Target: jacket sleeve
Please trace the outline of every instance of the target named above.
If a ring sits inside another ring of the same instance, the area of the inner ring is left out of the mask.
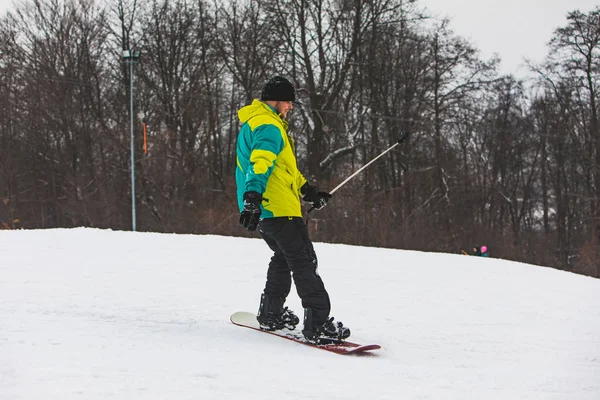
[[[275,159],[282,150],[284,145],[283,139],[279,130],[275,125],[261,125],[254,130],[253,134],[252,148],[249,161],[250,165],[246,174],[246,180],[245,191],[255,191],[262,194],[266,188],[267,181],[272,172],[275,163]]]
[[[307,181],[307,179],[301,174],[303,173],[298,172],[298,175],[296,181],[299,196],[302,197],[301,189]]]

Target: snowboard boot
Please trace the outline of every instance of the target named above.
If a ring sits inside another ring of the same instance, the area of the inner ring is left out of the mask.
[[[271,331],[286,328],[293,330],[299,323],[299,318],[287,307],[283,307],[285,299],[278,297],[273,297],[264,293],[261,296],[261,301],[257,317],[257,321],[259,322],[261,329]]]
[[[324,312],[306,307],[304,317],[304,328],[302,332],[304,336],[309,342],[318,344],[322,343],[342,341],[350,336],[350,329],[344,326],[342,322],[334,322],[334,317],[328,317]]]

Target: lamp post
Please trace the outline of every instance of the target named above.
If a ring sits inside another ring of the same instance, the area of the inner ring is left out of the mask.
[[[139,59],[141,53],[137,50],[130,49],[132,50],[123,50],[123,60],[129,64],[130,92],[130,137],[131,167],[131,192],[132,214],[132,230],[136,232],[136,212],[135,189],[135,158],[134,135],[134,103],[133,66]]]

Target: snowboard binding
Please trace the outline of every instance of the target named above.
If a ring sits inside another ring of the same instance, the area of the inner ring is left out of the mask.
[[[307,341],[314,344],[321,344],[340,343],[351,335],[350,329],[342,324],[344,323],[338,321],[334,323],[334,318],[332,317],[327,318],[323,324],[319,325],[314,323],[314,319],[315,309],[305,309],[304,326],[302,333]]]
[[[285,299],[278,297],[273,297],[263,293],[261,297],[261,301],[257,318],[261,329],[271,331],[287,328],[287,329],[294,330],[299,323],[299,318],[287,307],[283,307]]]

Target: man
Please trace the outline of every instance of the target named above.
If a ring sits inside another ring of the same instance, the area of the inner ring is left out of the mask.
[[[241,225],[249,231],[259,230],[260,235],[274,253],[269,264],[266,284],[261,299],[257,317],[262,329],[273,330],[285,328],[294,329],[300,319],[284,305],[291,288],[292,276],[304,310],[304,328],[302,333],[309,341],[317,343],[323,338],[346,339],[351,331],[340,322],[334,323],[329,314],[331,306],[329,296],[317,271],[317,258],[308,234],[307,227],[302,218],[300,197],[317,210],[323,208],[331,197],[329,193],[319,191],[317,187],[310,185],[297,168],[292,139],[287,133],[288,124],[286,120],[287,114],[292,110],[295,93],[293,85],[286,79],[280,76],[274,76],[262,88],[260,101],[256,99],[251,104],[240,109],[238,115],[242,125],[237,141],[237,157],[236,180]]]

